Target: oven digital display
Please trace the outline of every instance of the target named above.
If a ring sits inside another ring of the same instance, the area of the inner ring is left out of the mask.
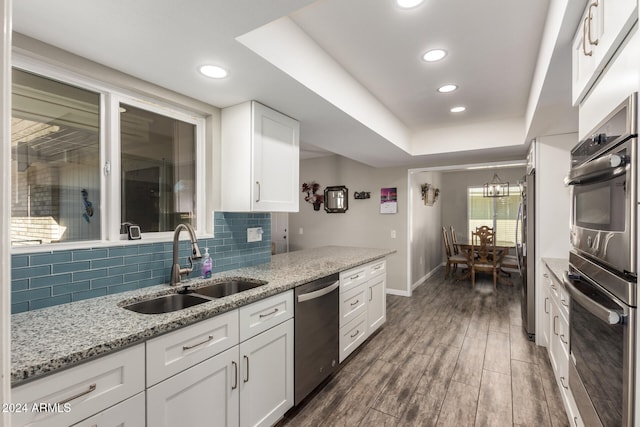
[[[590,224],[603,225],[607,226],[611,224],[611,189],[608,185],[604,187],[595,188],[576,194],[576,220],[578,224]]]

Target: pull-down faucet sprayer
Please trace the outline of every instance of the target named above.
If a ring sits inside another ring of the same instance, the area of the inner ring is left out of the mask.
[[[190,224],[180,223],[175,229],[173,243],[173,258],[170,285],[175,287],[181,280],[181,275],[187,275],[193,271],[193,260],[201,259],[202,257],[197,241],[194,229]],[[179,264],[178,249],[179,235],[182,230],[187,230],[190,236],[191,244],[192,245],[191,254],[188,258],[189,262],[189,267],[181,268]]]

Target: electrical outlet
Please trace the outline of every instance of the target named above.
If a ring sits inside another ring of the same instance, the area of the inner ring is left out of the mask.
[[[299,234],[302,235],[303,235],[303,227],[300,227],[299,230]]]
[[[391,230],[391,238],[395,239],[396,237],[396,230]]]
[[[247,242],[253,242],[262,241],[263,230],[262,227],[256,227],[254,228],[247,228]]]

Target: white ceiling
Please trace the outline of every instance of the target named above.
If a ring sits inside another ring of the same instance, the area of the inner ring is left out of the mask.
[[[352,79],[372,95],[373,103],[379,102],[379,109],[407,135],[433,128],[442,128],[525,116],[534,71],[549,0],[487,0],[480,2],[466,0],[428,1],[412,10],[402,10],[391,0],[158,0],[20,0],[13,3],[13,22],[15,31],[145,80],[221,108],[252,99],[256,99],[301,121],[301,140],[308,156],[321,155],[326,149],[375,166],[410,164],[436,165],[522,158],[525,151],[525,137],[514,146],[491,150],[467,150],[448,154],[445,143],[438,153],[427,156],[411,156],[406,147],[392,140],[373,126],[310,88],[235,39],[287,16]],[[542,102],[567,109],[570,70],[565,63],[557,73],[566,74],[566,83],[560,91],[547,91]],[[229,77],[218,81],[206,79],[197,72],[197,67],[205,63],[217,64],[229,69]],[[449,56],[437,63],[425,63],[419,58],[423,52],[434,47],[447,49]],[[459,90],[448,94],[437,94],[436,88],[445,83],[459,84]],[[466,105],[467,111],[458,115],[448,112],[453,105]],[[286,51],[295,60],[295,51]],[[555,132],[553,125],[544,132]]]

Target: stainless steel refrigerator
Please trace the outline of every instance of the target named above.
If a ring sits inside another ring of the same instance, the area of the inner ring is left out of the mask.
[[[530,340],[534,340],[535,334],[535,246],[534,241],[535,235],[534,231],[535,193],[535,170],[531,168],[522,179],[521,184],[521,200],[518,212],[518,219],[516,231],[516,253],[518,261],[519,270],[522,278],[521,301],[521,310],[523,327]]]

